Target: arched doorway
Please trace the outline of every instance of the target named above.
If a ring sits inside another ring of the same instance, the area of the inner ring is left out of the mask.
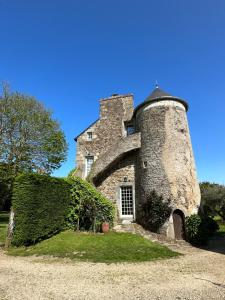
[[[174,229],[175,239],[182,240],[180,239],[185,239],[185,231],[184,218],[184,214],[181,210],[177,209],[173,212],[173,219]]]

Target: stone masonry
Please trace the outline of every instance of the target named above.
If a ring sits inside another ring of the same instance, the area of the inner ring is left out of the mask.
[[[134,110],[132,95],[114,95],[109,98],[100,100],[100,118],[77,137],[77,156],[76,160],[77,170],[77,175],[83,178],[87,176],[85,170],[88,156],[93,157],[94,161],[87,178],[109,199],[115,203],[118,209],[118,221],[125,222],[135,220],[141,223],[141,208],[147,194],[154,189],[165,198],[171,197],[172,201],[173,211],[170,218],[163,228],[163,233],[170,237],[176,238],[178,229],[174,227],[178,217],[183,222],[184,217],[197,212],[200,201],[200,194],[191,142],[186,113],[188,106],[185,100],[169,95],[157,87],[150,96]],[[132,213],[124,214],[128,205],[132,206]],[[91,132],[91,140],[87,137]],[[132,189],[132,197],[130,194]]]

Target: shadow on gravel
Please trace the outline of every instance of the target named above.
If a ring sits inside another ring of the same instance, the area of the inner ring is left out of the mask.
[[[225,234],[223,234],[217,233],[209,240],[207,246],[199,247],[200,248],[209,251],[218,253],[223,254],[225,255]]]

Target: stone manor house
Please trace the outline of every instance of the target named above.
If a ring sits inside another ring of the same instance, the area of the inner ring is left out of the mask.
[[[188,109],[188,105],[186,101],[168,94],[157,86],[141,105],[134,107],[132,94],[124,95],[113,94],[110,98],[100,99],[100,114],[99,118],[75,138],[77,145],[76,163],[77,169],[77,175],[84,179],[88,177],[102,194],[115,203],[118,209],[118,222],[125,223],[138,220],[140,216],[141,205],[145,200],[147,194],[154,189],[165,198],[170,197],[172,201],[173,211],[169,220],[162,230],[168,237],[180,239],[184,237],[184,217],[197,212],[200,202],[200,192],[196,172],[186,113]]]

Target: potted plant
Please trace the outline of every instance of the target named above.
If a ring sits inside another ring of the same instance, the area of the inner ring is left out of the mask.
[[[103,221],[102,225],[101,226],[102,231],[103,233],[107,233],[109,230],[109,226],[110,228],[109,223],[110,222]]]

